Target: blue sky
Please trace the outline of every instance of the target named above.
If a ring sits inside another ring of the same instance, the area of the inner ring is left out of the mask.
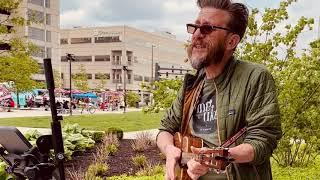
[[[126,25],[132,26],[149,32],[158,31],[169,31],[177,36],[177,39],[184,41],[190,38],[186,32],[185,27],[185,23],[193,22],[198,12],[195,0],[142,0],[71,0],[61,0],[61,12],[60,19],[62,28],[70,28],[76,26],[92,27],[93,26]],[[315,18],[317,25],[320,15],[319,9],[320,5],[320,0],[300,0],[289,7],[289,14],[290,18],[287,24],[297,22],[299,17],[303,16]],[[267,7],[278,7],[280,0],[236,0],[234,1],[246,3],[251,8],[257,8],[262,10]],[[316,38],[318,29],[316,25],[313,31],[305,31],[302,36],[304,42]],[[302,46],[307,43],[300,43],[300,46]]]

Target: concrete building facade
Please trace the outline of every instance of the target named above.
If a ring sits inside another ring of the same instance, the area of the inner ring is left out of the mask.
[[[142,97],[141,83],[149,83],[155,78],[155,63],[157,63],[162,67],[188,68],[189,64],[184,62],[186,58],[186,53],[184,47],[184,42],[176,40],[172,34],[168,33],[150,33],[131,27],[125,26],[96,27],[84,28],[81,27],[69,29],[61,29],[60,34],[61,59],[60,70],[63,80],[63,87],[68,89],[70,77],[69,68],[69,62],[66,57],[67,53],[73,54],[76,62],[72,62],[72,74],[79,72],[79,67],[84,65],[89,81],[89,85],[91,89],[95,89],[99,83],[99,73],[105,74],[108,78],[106,83],[104,89],[115,90],[123,90],[125,85],[127,90],[139,92]],[[125,65],[127,70],[123,69]]]

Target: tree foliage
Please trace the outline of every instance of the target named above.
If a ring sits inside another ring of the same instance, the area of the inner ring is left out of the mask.
[[[313,161],[319,152],[320,134],[320,114],[319,110],[320,104],[320,66],[319,55],[320,40],[313,41],[307,50],[302,50],[297,47],[298,36],[307,29],[311,30],[314,20],[302,16],[296,23],[285,25],[281,27],[282,24],[286,24],[289,17],[287,9],[295,0],[288,0],[280,3],[279,8],[272,9],[266,8],[259,22],[258,20],[260,13],[257,9],[253,9],[250,17],[247,31],[242,43],[239,45],[237,53],[238,58],[258,63],[265,64],[273,75],[277,85],[279,94],[278,99],[280,107],[283,132],[283,136],[273,156],[277,163],[282,166],[299,166],[306,165]]]
[[[4,1],[0,1],[0,9],[4,11],[8,12],[8,15],[2,14],[0,22],[0,44],[6,45],[9,47],[8,50],[4,50],[0,51],[0,82],[6,82],[13,81],[15,86],[16,91],[20,92],[29,90],[40,85],[32,79],[32,75],[39,71],[39,67],[37,61],[31,58],[32,54],[37,52],[38,48],[33,44],[25,41],[24,37],[19,37],[15,35],[15,30],[16,28],[30,24],[31,20],[26,20],[22,17],[18,16],[16,12],[22,0],[8,0]],[[7,26],[8,24],[13,25],[14,28]]]
[[[127,93],[126,96],[126,104],[127,104],[131,107],[135,107],[137,102],[141,101],[140,100],[140,96],[136,93],[131,91]]]
[[[107,77],[108,79],[107,75],[99,72],[99,73],[96,74],[96,79],[98,79],[98,82],[96,84],[96,89],[99,91],[103,89],[104,89],[105,85],[107,82]]]
[[[74,85],[78,90],[85,91],[85,92],[90,90],[88,82],[88,78],[85,67],[82,63],[79,68],[79,73],[74,74],[73,73],[72,78]]]
[[[57,70],[54,69],[53,71],[53,75],[54,79],[55,88],[62,88],[63,82],[63,81],[61,77],[61,73]]]
[[[182,84],[182,79],[178,78],[176,79],[165,79],[158,81],[156,81],[150,84],[142,84],[142,88],[143,88],[148,91],[153,95],[153,101],[155,101],[148,106],[149,107],[144,108],[144,112],[159,112],[160,109],[165,109],[170,107],[173,101],[177,96],[178,91]]]

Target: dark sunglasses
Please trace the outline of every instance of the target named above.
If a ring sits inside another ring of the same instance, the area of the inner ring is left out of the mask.
[[[230,29],[222,27],[210,25],[208,24],[201,25],[191,24],[186,24],[187,30],[188,33],[193,34],[194,34],[199,27],[201,34],[206,35],[211,33],[212,32],[217,30],[218,29],[225,30],[231,32],[233,32]]]

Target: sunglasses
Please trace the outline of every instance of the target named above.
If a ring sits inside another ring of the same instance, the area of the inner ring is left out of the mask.
[[[230,29],[222,27],[210,25],[208,24],[202,25],[190,24],[186,24],[187,30],[188,33],[193,34],[194,34],[199,27],[201,34],[206,35],[211,33],[212,32],[217,30],[218,29],[225,30],[231,32],[233,32]]]

